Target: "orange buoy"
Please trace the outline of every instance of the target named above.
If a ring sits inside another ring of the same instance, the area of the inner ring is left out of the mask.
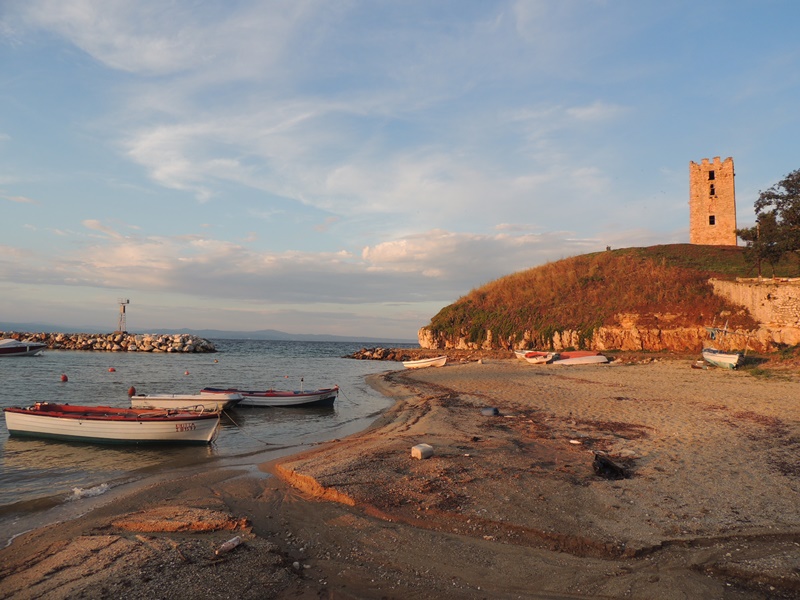
[[[68,378],[66,374],[61,374],[61,381],[63,382],[67,382],[68,380]]]
[[[131,386],[128,391],[128,396],[131,397],[135,396],[136,394],[136,390],[134,386]]]
[[[115,372],[116,370],[115,368],[111,367],[109,367],[108,371],[111,372]]]
[[[187,371],[189,370],[185,371],[184,375],[189,375],[189,371]]]

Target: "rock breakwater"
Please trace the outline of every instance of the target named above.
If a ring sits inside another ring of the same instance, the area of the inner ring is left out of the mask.
[[[125,332],[119,332],[104,334],[72,333],[54,333],[0,332],[0,338],[8,338],[45,343],[49,349],[58,350],[76,350],[122,352],[208,353],[217,351],[214,344],[203,338],[188,334],[133,334]]]

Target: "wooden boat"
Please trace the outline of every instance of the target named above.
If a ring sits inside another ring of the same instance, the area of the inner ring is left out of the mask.
[[[239,392],[227,391],[226,393],[174,394],[141,394],[130,397],[131,408],[170,409],[180,409],[196,411],[219,411],[231,408],[241,402],[243,398]]]
[[[205,395],[214,394],[236,393],[242,396],[239,406],[282,407],[315,406],[333,406],[339,391],[339,385],[332,387],[307,391],[299,390],[275,390],[251,391],[235,389],[203,388],[200,393]]]
[[[445,365],[448,357],[445,355],[431,358],[407,361],[403,361],[403,366],[408,369],[431,367],[441,367]]]
[[[530,364],[548,364],[558,359],[560,355],[557,353],[551,352],[529,351],[524,355],[524,359]]]
[[[566,359],[577,358],[593,356],[599,356],[601,352],[590,350],[569,350],[560,352],[560,359]]]
[[[746,341],[744,354],[731,350],[724,351],[710,346],[703,348],[702,353],[703,360],[712,365],[720,368],[734,370],[743,364],[747,350],[747,343]],[[727,321],[724,327],[720,328],[716,327],[705,327],[708,333],[711,341],[734,333],[727,329]]]
[[[596,352],[585,351],[577,351],[574,353],[561,353],[561,358],[552,362],[552,364],[566,366],[572,365],[595,364],[603,364],[608,363],[607,357]]]
[[[709,347],[702,349],[702,356],[705,361],[714,366],[726,369],[735,369],[743,364],[744,358],[742,354],[738,352],[728,352]]]
[[[29,341],[20,341],[9,338],[0,340],[0,357],[13,356],[33,356],[40,353],[47,348],[47,344]]]
[[[123,408],[102,406],[86,406],[48,403],[44,402],[26,408],[14,407],[4,408],[6,424],[10,435],[45,438],[73,441],[121,444],[170,444],[174,443],[195,444],[208,444],[214,440],[218,432],[220,421],[220,413],[212,412],[199,413],[193,412]]]

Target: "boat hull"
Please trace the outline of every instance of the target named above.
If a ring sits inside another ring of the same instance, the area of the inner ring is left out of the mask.
[[[586,356],[578,356],[556,360],[552,362],[552,364],[566,366],[572,365],[593,364],[603,364],[608,363],[607,357],[600,355],[590,355]]]
[[[29,408],[4,408],[7,428],[11,436],[45,438],[60,440],[110,444],[210,444],[217,435],[220,422],[219,413],[194,414],[162,411],[158,412],[110,407],[90,407],[42,403]]]
[[[530,364],[547,364],[552,362],[558,359],[559,355],[558,353],[548,352],[538,352],[532,351],[525,354],[524,359]]]
[[[710,364],[720,368],[733,370],[739,367],[743,362],[743,356],[739,353],[725,352],[710,348],[705,348],[702,352],[703,359]]]
[[[0,341],[0,357],[10,357],[33,356],[38,354],[47,349],[47,345],[42,343],[32,342],[20,342],[16,340],[7,339]]]
[[[403,361],[403,366],[410,369],[432,367],[441,367],[445,365],[447,360],[447,356],[441,356],[432,358],[407,361]]]
[[[270,390],[259,391],[235,390],[235,393],[240,394],[242,398],[238,405],[243,406],[275,407],[326,406],[332,406],[337,398],[339,390],[338,385],[331,388],[326,388],[310,391]],[[226,390],[215,388],[205,388],[200,392],[204,394],[226,393],[233,390]]]
[[[181,409],[196,411],[220,411],[232,408],[242,401],[242,395],[238,393],[214,394],[200,394],[183,395],[179,394],[144,394],[130,397],[131,408],[150,409],[170,409],[174,410]]]

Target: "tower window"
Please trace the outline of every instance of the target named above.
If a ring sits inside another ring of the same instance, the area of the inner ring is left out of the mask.
[[[715,224],[715,215],[710,215],[709,218],[709,224],[710,226],[714,226]]]
[[[711,180],[715,180],[715,172],[714,170],[710,170],[708,173],[708,180],[711,181]]]
[[[710,184],[710,195],[713,196],[715,195],[715,186],[714,184]]]

